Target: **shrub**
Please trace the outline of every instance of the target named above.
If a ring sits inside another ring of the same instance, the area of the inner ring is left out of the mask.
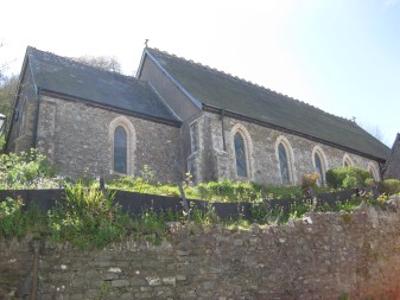
[[[204,209],[200,209],[202,208],[192,206],[191,208],[190,215],[190,219],[196,223],[199,224],[203,224],[208,225],[218,223],[219,219],[215,211],[215,208],[210,204]]]
[[[302,178],[302,187],[304,191],[306,191],[311,188],[313,188],[313,189],[317,187],[317,183],[320,177],[321,176],[317,173],[312,173],[308,174],[304,174]]]
[[[247,182],[234,182],[229,180],[225,180],[220,182],[214,182],[202,183],[198,185],[194,188],[194,195],[201,199],[206,200],[212,200],[237,202],[246,201],[254,201],[262,198],[263,192],[263,187],[259,185],[253,183]]]
[[[21,237],[30,232],[34,234],[41,233],[46,231],[46,225],[47,225],[45,216],[36,209],[35,208],[31,208],[27,210],[23,210],[24,202],[20,199],[13,199],[9,197],[4,200],[0,202],[0,237],[10,238],[15,237]]]
[[[265,189],[264,193],[266,194],[266,198],[269,199],[287,199],[302,198],[303,196],[303,191],[301,187],[297,186],[276,186],[270,185],[265,187]]]
[[[1,134],[0,135],[0,152],[2,151],[5,145],[5,136]]]
[[[41,154],[35,149],[31,149],[31,150],[17,154],[13,153],[0,155],[0,189],[16,189],[38,187],[44,188],[45,187],[55,187],[60,184],[55,180],[51,180],[51,177],[54,176],[54,172],[50,166],[45,156]]]
[[[25,230],[24,226],[22,210],[23,202],[19,199],[15,200],[9,197],[0,203],[0,232],[1,236],[8,237],[15,236],[19,237],[22,236]]]
[[[381,189],[383,193],[390,194],[395,194],[400,193],[400,180],[394,179],[385,179],[381,184]]]
[[[333,188],[349,188],[364,187],[366,179],[371,177],[368,171],[364,170],[354,167],[339,167],[328,170],[326,173],[326,179],[329,186]]]
[[[191,186],[184,182],[184,191],[187,198],[192,199],[200,199],[208,201],[237,202],[256,202],[266,198],[269,199],[289,199],[303,196],[302,188],[298,186],[264,186],[250,182],[246,182],[225,180],[218,182],[213,181],[205,183],[201,183],[196,186]],[[142,193],[159,195],[179,197],[180,193],[177,185],[171,184],[152,183],[142,177],[137,177],[123,176],[112,181],[108,184],[108,188]]]
[[[101,191],[99,187],[96,183],[92,183],[85,185],[81,180],[75,184],[66,184],[65,189],[66,199],[53,211],[49,213],[50,230],[52,238],[57,241],[68,241],[77,246],[83,248],[90,246],[102,247],[108,243],[117,240],[123,236],[126,232],[129,221],[126,215],[122,214],[119,208],[113,205],[114,194]]]
[[[376,186],[376,183],[374,179],[372,178],[367,178],[365,181],[365,186],[368,187],[372,187]]]
[[[124,176],[110,182],[108,185],[111,189],[116,189],[128,191],[148,194],[152,194],[168,196],[181,196],[177,185],[167,184],[151,183],[142,177],[138,177]],[[189,193],[188,188],[184,190]]]

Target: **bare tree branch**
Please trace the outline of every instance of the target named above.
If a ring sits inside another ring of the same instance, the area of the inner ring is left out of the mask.
[[[74,58],[74,60],[88,65],[103,69],[109,71],[120,73],[121,71],[121,66],[117,59],[114,57],[100,56],[96,57],[90,56],[81,56],[83,57]]]

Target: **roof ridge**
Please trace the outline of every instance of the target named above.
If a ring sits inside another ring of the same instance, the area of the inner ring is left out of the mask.
[[[63,56],[53,53],[53,52],[41,50],[31,46],[27,46],[27,53],[28,55],[32,54],[32,51],[36,51],[45,54],[50,55],[58,59],[62,59],[67,60],[70,62],[78,65],[87,67],[99,71],[126,78],[127,79],[134,79],[140,81],[140,80],[133,76],[126,75],[119,72],[107,70],[100,67],[91,65],[87,63],[81,62],[77,60],[78,58]]]
[[[200,67],[204,68],[212,72],[220,74],[224,76],[229,79],[239,81],[249,86],[257,88],[265,92],[287,98],[286,100],[289,100],[297,102],[303,105],[308,106],[330,116],[341,119],[352,124],[357,124],[356,122],[350,119],[340,116],[338,116],[323,110],[322,109],[311,104],[290,96],[286,94],[273,90],[262,85],[252,82],[251,81],[218,69],[201,63],[202,62],[196,62],[190,59],[185,58],[168,52],[157,48],[152,48],[148,47],[147,49],[156,51],[162,54],[178,59],[183,60],[184,62],[192,64],[193,66]]]

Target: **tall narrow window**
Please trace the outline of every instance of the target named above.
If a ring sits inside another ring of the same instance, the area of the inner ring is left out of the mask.
[[[127,174],[127,135],[126,130],[121,126],[117,126],[114,132],[114,171],[120,173]]]
[[[343,166],[346,167],[352,167],[354,165],[353,162],[350,157],[346,154],[345,154],[343,158]]]
[[[279,162],[281,175],[283,185],[284,184],[290,184],[291,182],[290,177],[290,173],[288,157],[287,152],[285,147],[281,142],[278,147]]]
[[[324,175],[325,169],[322,162],[320,155],[316,152],[314,155],[315,168],[317,173],[318,173],[319,177],[318,183],[321,185],[323,185],[325,184]]]
[[[247,157],[244,140],[242,136],[238,131],[234,136],[234,143],[236,162],[236,171],[238,176],[243,177],[247,177]]]
[[[380,179],[379,173],[375,166],[371,163],[369,163],[368,167],[368,171],[374,180],[375,181],[377,182],[381,180]]]
[[[191,153],[193,153],[197,151],[199,147],[199,141],[198,136],[199,134],[197,122],[195,122],[190,125],[190,133],[191,149]]]

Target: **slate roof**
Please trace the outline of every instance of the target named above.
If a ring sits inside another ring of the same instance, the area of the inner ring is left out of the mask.
[[[257,120],[293,131],[351,149],[384,161],[390,153],[389,148],[360,127],[354,122],[333,115],[300,101],[211,68],[153,48],[147,48],[146,51],[177,81],[182,85],[187,92],[202,104],[223,109]]]
[[[385,165],[384,172],[384,178],[393,178],[400,179],[400,133],[398,133],[392,148],[391,154],[388,159]]]
[[[63,57],[47,52],[41,51],[31,47],[27,47],[27,55],[35,83],[38,88],[49,91],[87,100],[93,103],[162,120],[169,121],[179,124],[179,121],[149,85],[148,83],[129,76],[125,76],[117,73],[90,66],[83,63],[77,62],[70,58]]]

